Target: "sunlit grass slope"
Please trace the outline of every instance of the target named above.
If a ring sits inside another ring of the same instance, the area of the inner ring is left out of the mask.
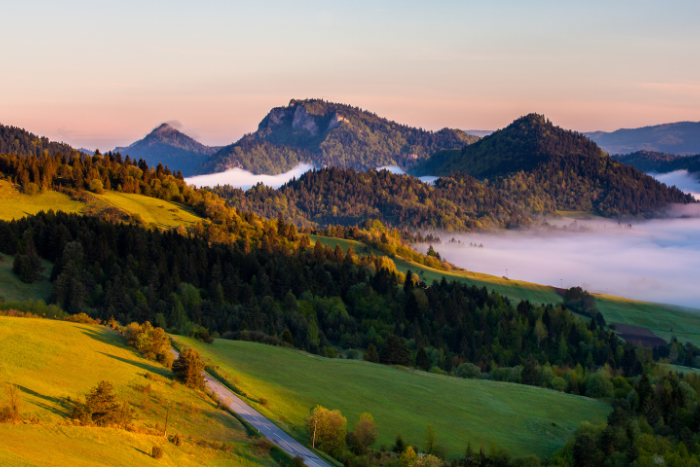
[[[37,418],[40,424],[0,424],[0,465],[58,466],[63,465],[87,466],[166,465],[239,465],[239,453],[243,465],[273,465],[272,460],[255,455],[246,437],[244,428],[233,416],[220,410],[204,395],[172,381],[170,371],[155,363],[143,359],[125,345],[123,337],[105,328],[50,320],[0,317],[0,404],[5,404],[5,383],[12,383],[20,389],[25,403],[23,414],[25,420]],[[133,425],[142,429],[161,430],[165,419],[167,404],[172,403],[168,433],[201,440],[235,443],[235,453],[201,447],[188,440],[178,447],[159,436],[133,433],[113,428],[71,426],[69,419],[72,403],[103,379],[112,383],[120,399],[129,401],[137,416]],[[152,445],[162,446],[166,456],[160,461],[150,458]],[[156,376],[147,378],[146,373]]]
[[[649,328],[658,336],[668,340],[675,335],[683,342],[688,341],[700,346],[700,309],[692,309],[670,305],[637,301],[615,296],[595,294],[598,307],[608,322],[628,324]],[[448,281],[455,280],[493,290],[515,301],[528,300],[535,303],[547,303],[558,304],[562,302],[562,297],[558,295],[553,287],[526,282],[506,279],[492,275],[467,271],[440,271],[396,257],[394,261],[398,270],[405,273],[409,269],[428,283],[445,277]],[[367,254],[371,251],[376,255],[384,255],[377,250],[372,249],[357,241],[317,236],[309,236],[314,243],[318,238],[323,244],[333,248],[338,244],[346,251],[351,243],[357,252]]]
[[[176,227],[182,225],[186,227],[202,219],[187,206],[181,204],[141,195],[121,193],[116,191],[106,191],[101,195],[91,194],[93,199],[121,209],[132,214],[139,214],[146,223],[154,223],[163,228]],[[68,213],[83,213],[88,205],[83,202],[74,200],[68,195],[54,191],[48,191],[32,196],[22,194],[17,187],[6,181],[0,181],[0,220],[7,220],[18,219],[51,209]]]
[[[176,227],[180,225],[188,226],[203,219],[198,216],[187,206],[154,198],[141,195],[122,193],[114,191],[107,191],[102,195],[98,195],[99,198],[114,206],[124,210],[133,214],[139,214],[148,223],[155,223],[161,227]]]
[[[254,405],[264,414],[290,428],[290,432],[299,438],[305,438],[304,420],[312,406],[319,404],[331,409],[339,409],[348,420],[350,430],[363,412],[370,412],[378,425],[379,439],[375,446],[392,443],[400,432],[406,442],[422,448],[426,424],[433,424],[440,444],[444,444],[451,456],[462,455],[469,441],[477,450],[482,441],[493,442],[517,455],[532,453],[547,455],[562,446],[573,429],[583,420],[603,420],[609,411],[609,406],[594,400],[523,385],[477,380],[468,380],[396,368],[354,360],[327,359],[309,355],[293,350],[246,342],[216,339],[212,346],[178,336],[183,344],[197,348],[230,382],[237,381],[237,387],[253,399],[263,397],[269,399],[269,406]]]
[[[19,219],[30,215],[34,215],[41,211],[48,211],[49,209],[60,210],[69,213],[76,213],[81,212],[85,205],[84,203],[74,200],[69,196],[55,191],[47,191],[43,193],[32,196],[24,195],[18,190],[16,186],[6,181],[0,181],[0,220],[7,220]]]
[[[47,261],[42,261],[44,268],[41,281],[31,284],[27,284],[21,281],[12,271],[13,262],[14,258],[0,253],[0,296],[7,301],[23,301],[27,299],[42,300],[47,301],[50,295],[52,288],[52,284],[47,280],[50,276],[53,264]]]

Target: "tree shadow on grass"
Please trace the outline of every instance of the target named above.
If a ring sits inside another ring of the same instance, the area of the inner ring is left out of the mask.
[[[23,386],[17,385],[17,388],[23,392],[39,399],[46,401],[46,403],[36,402],[33,404],[43,409],[54,413],[61,416],[67,416],[73,406],[73,402],[67,398],[46,396]]]
[[[111,358],[137,367],[147,371],[153,373],[160,375],[167,378],[170,376],[169,370],[166,369],[166,368],[154,365],[125,358],[120,357],[107,353],[103,352],[99,352],[101,354]]]

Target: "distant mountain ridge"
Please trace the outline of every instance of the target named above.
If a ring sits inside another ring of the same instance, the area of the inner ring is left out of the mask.
[[[542,115],[531,114],[516,120],[508,126],[459,151],[441,151],[410,171],[414,175],[448,176],[453,173],[464,173],[486,181],[491,186],[510,194],[511,199],[532,212],[552,212],[558,210],[594,212],[606,216],[629,215],[651,215],[671,203],[691,203],[694,199],[674,187],[667,187],[636,169],[616,161],[603,152],[596,144],[583,134],[555,126]]]
[[[634,153],[621,155],[615,155],[611,157],[620,162],[634,167],[646,173],[656,173],[661,174],[679,170],[686,170],[691,173],[696,173],[700,172],[700,154],[689,156],[680,156],[657,152],[643,151],[639,151]]]
[[[174,171],[180,170],[186,176],[191,174],[195,168],[220,148],[207,146],[200,143],[176,129],[168,123],[163,123],[142,139],[128,146],[115,148],[113,152],[119,152],[124,156],[128,155],[133,159],[144,159],[150,166],[155,166],[160,163]]]
[[[459,149],[478,140],[478,137],[459,130],[445,128],[434,132],[402,125],[349,105],[328,102],[316,99],[298,100],[292,99],[288,106],[273,108],[260,123],[256,132],[245,136],[235,143],[221,149],[195,170],[195,174],[215,173],[238,167],[255,173],[278,174],[288,171],[300,163],[311,163],[319,167],[332,166],[365,170],[383,166],[395,165],[405,169],[412,167],[435,152],[444,149]]]
[[[627,154],[640,151],[659,152],[674,154],[700,154],[700,122],[678,122],[633,129],[621,129],[611,132],[604,132],[600,131],[583,133],[595,142],[605,151],[610,154]]]

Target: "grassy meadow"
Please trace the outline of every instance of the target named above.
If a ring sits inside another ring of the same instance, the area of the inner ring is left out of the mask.
[[[688,341],[700,346],[700,309],[693,309],[663,304],[644,302],[603,294],[595,294],[597,306],[608,322],[627,324],[649,328],[658,336],[668,340],[674,335],[684,342]],[[428,283],[443,278],[459,281],[493,290],[515,301],[528,300],[535,303],[548,303],[557,304],[562,302],[562,297],[556,293],[554,287],[536,284],[523,281],[511,280],[487,274],[465,271],[441,271],[409,261],[396,256],[393,260],[398,270],[405,273],[409,269]],[[334,248],[337,243],[346,251],[350,243],[360,253],[367,254],[371,251],[376,255],[384,255],[377,250],[372,249],[357,241],[317,236],[310,236],[312,242],[320,240],[322,244]]]
[[[583,420],[603,421],[610,409],[606,404],[591,399],[523,385],[479,380],[468,380],[391,367],[354,360],[328,359],[292,350],[248,342],[217,339],[211,346],[191,339],[176,337],[182,344],[196,348],[239,392],[247,394],[257,409],[299,439],[305,439],[304,420],[313,406],[319,404],[331,409],[339,409],[348,421],[348,429],[352,429],[362,412],[371,412],[378,426],[379,440],[374,447],[392,444],[400,432],[406,443],[423,448],[423,433],[428,423],[436,429],[439,444],[443,444],[451,456],[462,455],[469,442],[477,451],[481,443],[494,441],[515,455],[535,454],[547,456],[562,446],[575,427]],[[261,396],[269,400],[268,407],[255,403]]]
[[[231,415],[216,408],[214,403],[204,394],[190,389],[172,380],[170,371],[158,364],[144,359],[126,345],[123,337],[107,328],[43,319],[0,317],[0,405],[6,404],[5,383],[15,384],[20,390],[24,401],[23,418],[31,423],[18,424],[0,424],[0,465],[54,466],[201,465],[272,466],[276,464],[268,457],[256,454],[255,449],[247,439],[244,427]],[[108,428],[73,426],[69,417],[73,401],[84,398],[84,394],[103,379],[112,383],[120,400],[128,400],[135,412],[134,426],[137,432]],[[179,447],[154,434],[162,430],[169,401],[172,405],[168,432],[185,438],[185,442]],[[202,441],[232,443],[232,452],[204,447]],[[162,446],[165,456],[158,461],[149,456],[153,445]]]
[[[152,223],[161,228],[170,228],[182,225],[187,227],[202,219],[191,210],[188,206],[141,195],[122,193],[115,191],[105,191],[102,195],[90,194],[96,202],[103,206],[112,206],[134,214],[139,214],[146,223]],[[22,194],[17,186],[5,181],[0,181],[0,220],[9,220],[18,219],[51,209],[68,213],[83,213],[89,204],[73,199],[68,195],[54,191],[48,191],[32,196]]]
[[[50,261],[41,260],[44,268],[41,281],[31,284],[27,284],[21,281],[18,276],[13,273],[12,269],[14,257],[0,253],[0,296],[6,301],[23,301],[27,299],[40,300],[47,301],[51,293],[52,286],[48,279],[49,279],[53,265]]]
[[[9,220],[18,219],[52,209],[56,212],[60,210],[69,213],[78,213],[83,211],[84,203],[74,200],[68,195],[54,191],[47,191],[41,194],[30,196],[22,194],[16,185],[0,179],[0,220]]]

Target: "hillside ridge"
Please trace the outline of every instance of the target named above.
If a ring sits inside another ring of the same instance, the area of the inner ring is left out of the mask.
[[[287,106],[273,108],[261,121],[256,131],[243,137],[237,142],[223,148],[211,157],[195,170],[195,174],[219,172],[238,167],[255,173],[278,174],[289,170],[301,163],[311,163],[319,167],[334,166],[359,170],[373,169],[381,166],[394,165],[407,169],[426,159],[433,153],[442,149],[459,149],[478,140],[478,137],[459,130],[445,128],[435,132],[400,124],[354,106],[315,99],[292,99]]]

